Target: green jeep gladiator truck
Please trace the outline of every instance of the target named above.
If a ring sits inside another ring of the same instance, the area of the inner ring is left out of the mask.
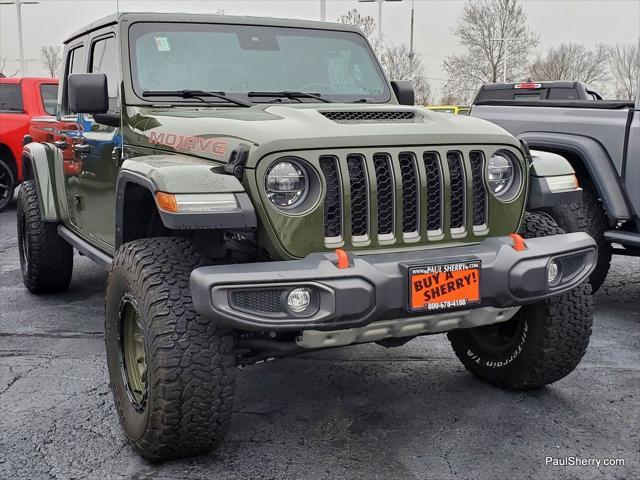
[[[237,366],[319,349],[372,342],[392,348],[420,335],[447,332],[458,359],[478,378],[504,389],[531,389],[555,382],[574,370],[586,350],[591,331],[592,305],[588,280],[598,252],[591,236],[580,232],[566,234],[545,214],[526,212],[533,191],[536,205],[578,200],[581,193],[568,162],[535,154],[503,129],[480,119],[440,115],[415,106],[409,82],[388,82],[363,34],[351,26],[303,21],[203,15],[122,13],[91,24],[66,39],[58,115],[53,143],[27,143],[23,153],[27,180],[20,191],[17,218],[20,257],[25,286],[34,294],[66,290],[71,280],[74,249],[109,270],[104,321],[108,367],[116,409],[128,441],[148,460],[156,461],[205,453],[223,438],[230,421]]]

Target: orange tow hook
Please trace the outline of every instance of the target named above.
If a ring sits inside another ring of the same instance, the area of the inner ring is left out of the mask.
[[[527,248],[524,238],[520,235],[516,233],[512,234],[510,234],[510,237],[514,240],[513,249],[519,252],[526,250]]]
[[[348,253],[344,250],[339,248],[335,250],[335,253],[337,257],[337,267],[340,269],[345,269],[349,268],[349,260]]]

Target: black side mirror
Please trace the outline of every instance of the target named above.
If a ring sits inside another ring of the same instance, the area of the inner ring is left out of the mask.
[[[411,81],[401,80],[396,81],[391,81],[391,85],[395,95],[400,105],[415,105],[415,93]]]
[[[67,81],[69,109],[75,113],[98,114],[107,112],[109,107],[108,95],[107,78],[105,74],[87,73],[70,74]]]

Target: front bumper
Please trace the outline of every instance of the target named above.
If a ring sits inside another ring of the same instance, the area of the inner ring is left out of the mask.
[[[239,330],[297,331],[306,330],[335,330],[361,327],[377,321],[402,318],[425,317],[429,312],[412,313],[407,310],[408,294],[407,267],[467,260],[481,260],[480,304],[474,308],[492,307],[502,309],[528,304],[569,290],[586,280],[595,267],[597,248],[594,240],[586,233],[580,232],[526,240],[526,249],[518,252],[511,237],[488,238],[479,244],[386,253],[352,255],[349,268],[338,269],[336,255],[332,253],[316,253],[299,260],[212,266],[195,269],[191,275],[191,288],[194,307],[199,314],[217,319]],[[317,307],[315,313],[306,317],[293,314],[283,304],[287,292],[302,285],[317,291]],[[572,267],[562,270],[562,279],[555,287],[548,287],[547,268],[553,258]],[[238,302],[236,295],[246,295],[247,301]]]

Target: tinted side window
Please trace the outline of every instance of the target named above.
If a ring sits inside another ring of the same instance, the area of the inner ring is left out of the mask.
[[[86,66],[86,51],[84,46],[77,47],[69,51],[67,58],[66,73],[67,78],[69,74],[76,73],[84,73]],[[68,94],[65,81],[63,108],[63,113],[69,114],[68,107]]]
[[[115,37],[108,37],[96,41],[92,47],[90,73],[104,73],[107,77],[108,90],[110,109],[111,112],[117,108],[119,75],[118,54],[116,41]]]
[[[47,114],[55,116],[57,113],[57,104],[58,86],[54,84],[42,84],[40,87],[40,92],[42,100],[43,108]]]
[[[69,70],[68,74],[75,73],[84,73],[86,64],[86,52],[84,47],[80,47],[71,51],[69,60],[70,64]]]
[[[20,84],[0,84],[0,111],[5,112],[23,112],[23,104],[21,88]]]

